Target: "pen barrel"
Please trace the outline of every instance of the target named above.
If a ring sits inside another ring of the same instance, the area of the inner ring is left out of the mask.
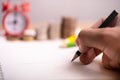
[[[113,11],[108,17],[99,27],[100,28],[104,28],[108,26],[118,14],[114,9]]]

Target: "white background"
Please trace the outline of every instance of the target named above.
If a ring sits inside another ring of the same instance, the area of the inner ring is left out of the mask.
[[[65,15],[68,16],[73,16],[77,18],[79,19],[77,20],[84,21],[96,21],[102,17],[105,17],[109,15],[114,9],[118,11],[119,13],[120,9],[120,0],[24,0],[30,2],[31,8],[30,16],[31,20],[31,23],[43,21],[48,22],[57,22],[59,23],[61,19],[61,17]],[[11,0],[11,2],[15,4],[18,3],[16,4],[21,4],[23,0]],[[0,4],[3,1],[7,1],[5,0],[0,0]]]

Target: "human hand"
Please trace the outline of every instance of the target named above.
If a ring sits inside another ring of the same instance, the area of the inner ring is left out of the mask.
[[[112,23],[107,26],[112,28],[102,28],[100,29],[98,28],[100,24],[103,24],[101,23],[105,20],[102,19],[95,24],[90,28],[86,29],[83,29],[79,34],[76,40],[76,44],[77,44],[79,48],[81,53],[82,53],[80,57],[80,61],[84,64],[88,64],[91,63],[94,58],[102,52],[103,52],[102,62],[104,67],[110,69],[120,69],[120,14],[119,14]]]

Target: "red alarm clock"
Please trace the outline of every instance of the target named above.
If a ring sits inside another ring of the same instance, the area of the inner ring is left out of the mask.
[[[11,6],[10,0],[7,0],[7,2],[3,2],[2,5],[2,10],[3,12],[8,10],[12,7]]]
[[[19,36],[23,34],[23,33],[27,28],[29,25],[29,19],[25,12],[24,12],[21,10],[19,8],[16,4],[14,7],[14,9],[8,10],[6,12],[3,17],[2,21],[3,27],[5,30],[7,35],[15,36]]]

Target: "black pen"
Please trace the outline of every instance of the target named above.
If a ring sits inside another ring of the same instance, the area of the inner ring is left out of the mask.
[[[113,11],[106,19],[98,28],[104,28],[108,26],[115,18],[118,14],[114,9]],[[74,56],[72,60],[70,61],[72,62],[81,55],[81,53],[78,49]]]

